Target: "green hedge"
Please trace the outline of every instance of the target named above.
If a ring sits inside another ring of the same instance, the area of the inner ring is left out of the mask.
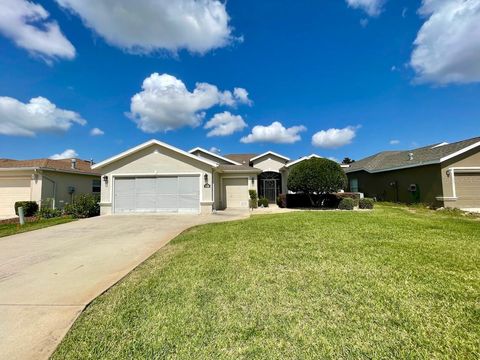
[[[374,207],[374,200],[370,198],[364,198],[359,200],[359,208],[362,209],[373,209]]]
[[[269,202],[267,198],[263,197],[265,198],[260,198],[258,201],[258,206],[268,207],[269,206]]]
[[[66,215],[70,215],[76,218],[87,218],[100,215],[99,196],[91,194],[82,194],[76,196],[71,204],[66,205],[64,208],[64,212]]]
[[[338,209],[343,210],[353,210],[355,205],[354,200],[355,199],[349,198],[343,198],[340,202],[338,206]]]
[[[15,202],[14,206],[15,210],[15,214],[18,215],[18,208],[22,206],[24,214],[25,217],[29,217],[34,216],[37,212],[39,208],[37,202],[33,201],[17,201],[19,202]]]

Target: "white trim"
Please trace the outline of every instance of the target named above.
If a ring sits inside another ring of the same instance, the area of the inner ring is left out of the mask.
[[[312,158],[322,158],[322,157],[316,154],[310,154],[312,155],[302,157],[294,161],[288,163],[284,166],[287,168],[305,160],[308,160]]]
[[[452,184],[452,197],[454,198],[458,197],[456,196],[456,192],[455,175],[455,169],[452,168],[450,171],[451,180]]]
[[[217,163],[209,160],[198,157],[175,147],[155,139],[153,139],[148,141],[105,160],[92,166],[91,168],[94,169],[100,168],[111,163],[128,156],[134,153],[144,149],[152,145],[157,145],[178,153],[190,158],[204,163],[212,166],[217,168],[218,164]]]
[[[189,150],[188,152],[192,154],[197,151],[199,151],[204,152],[204,153],[222,160],[230,163],[233,165],[243,165],[233,160],[232,160],[219,155],[206,150],[200,147],[196,147],[196,148]]]
[[[464,148],[456,152],[446,156],[440,159],[440,162],[443,162],[450,159],[462,154],[479,146],[480,146],[480,141],[479,141]]]
[[[471,173],[480,172],[480,167],[453,167],[448,169],[449,170],[453,170],[457,173]]]
[[[451,179],[452,187],[452,197],[447,197],[443,199],[453,200],[457,200],[458,199],[456,190],[455,173],[474,173],[479,172],[480,174],[480,167],[452,167],[447,170],[447,175],[449,175]]]
[[[442,201],[442,200],[445,201],[454,201],[458,199],[458,197],[451,197],[437,196],[436,199]]]
[[[5,171],[20,171],[24,170],[25,171],[31,171],[40,169],[37,167],[10,167],[8,168],[0,168],[0,172]]]
[[[441,143],[440,143],[431,147],[431,149],[432,149],[446,145],[450,144],[447,142],[443,142]]]
[[[256,156],[255,157],[250,159],[249,161],[253,161],[252,162],[262,157],[266,156],[270,154],[278,157],[283,159],[287,161],[290,161],[290,158],[284,156],[279,154],[272,151],[268,151],[264,153]]]

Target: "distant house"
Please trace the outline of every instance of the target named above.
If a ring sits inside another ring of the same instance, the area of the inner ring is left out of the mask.
[[[77,194],[92,193],[100,193],[100,176],[98,172],[91,169],[91,162],[78,159],[69,159],[59,160],[45,159],[23,160],[0,159],[0,217],[6,217],[15,215],[14,208],[14,203],[18,201],[35,201],[42,205],[61,209],[65,204],[70,203]]]
[[[453,143],[441,143],[406,151],[385,151],[352,163],[349,168],[345,169],[349,180],[349,190],[362,192],[369,197],[375,197],[380,200],[409,203],[418,202],[427,203],[437,206],[454,207],[464,209],[480,209],[480,136],[466,140]]]

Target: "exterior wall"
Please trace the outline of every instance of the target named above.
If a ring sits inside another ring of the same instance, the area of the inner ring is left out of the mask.
[[[231,163],[224,160],[217,158],[219,157],[212,156],[203,152],[199,150],[196,151],[191,154],[200,157],[207,160],[213,161],[220,164],[227,164],[231,165]]]
[[[212,166],[201,162],[158,145],[152,145],[126,157],[118,160],[101,168],[102,174],[108,176],[108,182],[101,180],[101,215],[112,214],[112,204],[114,176],[129,175],[133,176],[137,175],[162,175],[199,174],[202,185],[202,190],[200,194],[201,212],[211,212],[213,201],[212,197],[213,185],[209,188],[203,187],[205,173],[208,177],[208,183],[212,185]]]
[[[281,171],[282,181],[282,194],[287,194],[288,192],[288,177],[290,170],[288,167],[286,170]]]
[[[286,161],[285,160],[274,155],[268,154],[252,162],[252,166],[256,168],[260,169],[264,171],[272,171],[279,172],[281,168],[285,165]]]
[[[245,173],[239,173],[231,174],[219,174],[220,185],[219,187],[220,189],[218,209],[226,209],[225,191],[225,187],[222,179],[229,178],[248,178],[248,190],[254,190],[258,191],[258,179],[257,174]],[[251,181],[253,176],[253,182]],[[247,201],[250,199],[246,199]]]
[[[100,180],[100,176],[58,172],[54,171],[47,171],[43,170],[41,173],[42,178],[41,197],[43,206],[50,203],[49,199],[55,199],[55,208],[63,208],[66,204],[71,203],[73,198],[77,195],[84,194],[91,194],[92,190],[93,180]],[[73,194],[69,194],[68,188],[73,186],[75,190]]]
[[[450,168],[461,167],[473,167],[480,168],[480,149],[476,148],[459,156],[442,163],[441,171],[442,181],[444,191],[443,196],[445,197],[444,202],[446,207],[467,208],[480,209],[480,187],[478,190],[478,196],[475,196],[467,198],[458,197],[457,199],[452,199],[453,195],[452,177],[448,171]],[[462,172],[462,175],[467,174],[480,177],[480,171],[476,170],[476,172],[466,173]],[[457,194],[462,192],[461,184],[457,180],[456,185]]]
[[[430,165],[418,167],[377,173],[370,173],[363,171],[352,172],[347,174],[349,181],[354,178],[358,179],[358,191],[364,193],[366,197],[374,197],[382,201],[388,201],[408,203],[419,202],[430,204],[437,206],[443,206],[443,202],[438,200],[437,197],[442,196],[442,181],[440,165]],[[409,184],[416,184],[418,189],[418,197],[413,196],[409,189]],[[396,187],[389,184],[396,182]]]
[[[214,209],[217,210],[222,209],[221,190],[220,174],[215,172],[213,176],[214,199]]]

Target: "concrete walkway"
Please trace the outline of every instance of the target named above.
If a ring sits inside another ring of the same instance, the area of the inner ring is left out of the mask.
[[[240,219],[250,216],[248,211],[233,211],[229,210],[206,216],[190,215],[153,215],[107,216],[83,220],[7,237],[0,238],[0,359],[47,359],[57,346],[77,317],[89,302],[113,285],[134,268],[184,230],[196,225]]]

